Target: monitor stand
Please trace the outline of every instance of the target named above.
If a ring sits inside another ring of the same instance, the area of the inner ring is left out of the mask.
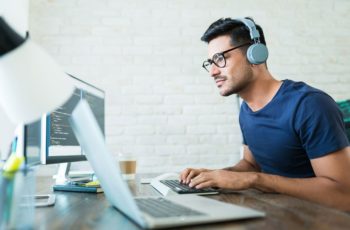
[[[42,194],[38,195],[34,195],[34,207],[38,208],[42,207],[46,207],[53,206],[55,204],[56,196],[53,194]]]
[[[88,182],[93,181],[93,175],[95,175],[91,172],[87,172],[81,173],[82,172],[75,173],[73,172],[69,173],[70,171],[71,164],[70,162],[68,163],[60,163],[59,166],[57,174],[55,176],[56,182],[52,189],[55,191],[59,191],[80,192],[98,192],[99,189],[95,188],[90,188],[82,187],[79,182],[83,183],[87,183]]]
[[[35,201],[34,206],[37,207],[44,207],[53,206],[55,203],[55,199],[57,197],[53,194],[45,194],[41,195],[35,195],[34,197]],[[47,201],[42,201],[42,200],[46,200]]]
[[[69,173],[71,165],[71,163],[60,163],[59,165],[57,174],[53,177],[56,179],[56,185],[63,185],[69,182]]]
[[[70,172],[71,164],[70,162],[66,163],[60,163],[59,166],[57,174],[54,177],[56,181],[55,184],[58,185],[64,185],[70,182],[87,181],[92,181],[93,179],[93,173],[91,172],[84,171]]]

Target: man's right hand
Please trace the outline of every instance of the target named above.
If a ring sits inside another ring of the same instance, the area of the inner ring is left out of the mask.
[[[196,177],[198,175],[203,172],[213,171],[211,170],[202,168],[198,169],[191,168],[187,168],[181,172],[180,175],[180,182],[184,184],[189,184],[192,178]]]

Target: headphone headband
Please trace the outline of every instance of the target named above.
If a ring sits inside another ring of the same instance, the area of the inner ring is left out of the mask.
[[[237,18],[239,19],[235,19],[241,22],[248,28],[250,32],[250,36],[253,41],[260,41],[260,34],[256,27],[254,22],[252,20],[244,18]]]

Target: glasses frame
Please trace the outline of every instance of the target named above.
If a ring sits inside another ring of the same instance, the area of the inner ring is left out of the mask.
[[[249,43],[245,43],[241,45],[231,48],[222,52],[216,53],[212,56],[212,59],[208,59],[203,62],[202,66],[207,72],[211,72],[209,71],[211,70],[206,68],[206,64],[209,63],[211,68],[212,63],[213,64],[215,64],[218,68],[222,68],[226,67],[226,59],[224,54],[234,50],[240,48],[244,46],[251,45],[250,41]],[[224,60],[224,64],[223,66],[219,66],[216,62],[212,60],[214,56],[215,56],[218,55],[222,56]]]

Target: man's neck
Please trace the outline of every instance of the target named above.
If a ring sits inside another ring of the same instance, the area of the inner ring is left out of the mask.
[[[252,111],[257,111],[261,109],[267,105],[274,97],[278,91],[281,86],[282,82],[275,79],[272,76],[268,71],[263,74],[259,76],[253,81],[249,87],[242,92],[239,93],[239,95],[248,105]]]

